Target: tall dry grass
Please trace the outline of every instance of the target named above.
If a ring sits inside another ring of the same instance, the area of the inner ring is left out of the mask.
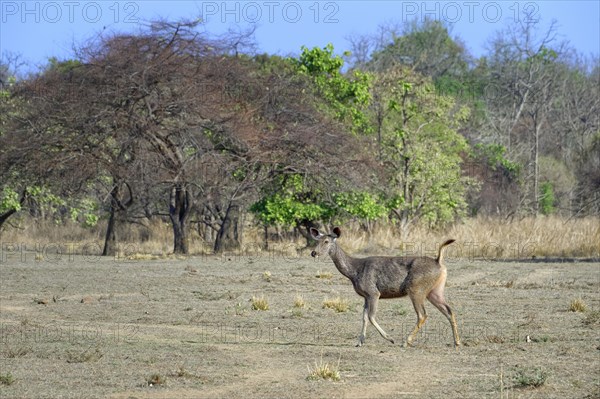
[[[38,221],[28,218],[21,218],[15,226],[9,227],[0,232],[0,244],[5,252],[34,253],[43,255],[56,253],[69,254],[100,255],[103,249],[107,221],[100,221],[94,228],[87,228],[67,220],[64,224],[57,224],[50,221]],[[122,258],[137,257],[141,254],[151,255],[155,257],[161,257],[172,253],[173,245],[172,229],[170,224],[160,220],[154,220],[140,224],[129,224],[122,226],[117,230],[118,252],[116,256]],[[193,231],[190,231],[190,246],[195,254],[200,253],[207,253],[211,252],[211,246],[200,239],[199,235]]]
[[[344,248],[351,252],[391,252],[395,250],[407,254],[435,256],[439,245],[449,238],[454,238],[457,242],[447,249],[448,255],[460,258],[509,259],[522,259],[546,257],[572,257],[576,258],[587,257],[600,257],[600,218],[594,217],[575,219],[569,219],[556,216],[548,217],[531,217],[509,220],[498,218],[470,218],[444,229],[434,230],[421,226],[414,227],[405,243],[401,241],[399,233],[395,227],[389,224],[377,227],[371,235],[362,234],[357,228],[350,228],[343,242]]]
[[[456,258],[511,259],[525,259],[551,257],[600,258],[600,217],[569,219],[556,216],[544,217],[531,217],[509,220],[497,218],[470,218],[444,229],[434,230],[418,225],[410,231],[408,241],[401,241],[398,229],[393,224],[377,224],[369,234],[353,224],[342,225],[343,235],[340,239],[340,245],[350,253],[365,255],[373,254],[435,256],[440,243],[452,237],[457,243],[447,248],[447,256]],[[94,228],[85,228],[73,223],[59,225],[22,219],[19,228],[9,227],[0,234],[0,243],[5,252],[15,252],[16,249],[39,253],[61,247],[63,252],[96,255],[102,252],[106,222],[101,222]],[[172,252],[173,237],[170,224],[164,221],[156,220],[143,225],[131,224],[119,230],[119,255],[124,257],[140,254],[148,254],[156,256],[166,256]],[[269,242],[268,253],[292,257],[304,256],[306,241],[301,237],[292,237],[287,239]],[[244,229],[242,249],[237,253],[243,255],[264,255],[263,242],[264,233],[261,228],[249,226]],[[212,243],[204,242],[196,231],[191,229],[189,233],[191,254],[212,254]]]

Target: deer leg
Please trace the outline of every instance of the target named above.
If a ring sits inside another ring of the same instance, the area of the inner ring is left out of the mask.
[[[424,296],[420,295],[411,294],[410,297],[417,315],[417,322],[415,327],[409,336],[408,336],[404,346],[409,347],[407,346],[412,346],[412,343],[418,332],[425,322],[427,318],[426,311],[424,305]]]
[[[389,341],[393,344],[394,340],[380,327],[375,318],[376,312],[377,310],[378,296],[374,297],[370,297],[365,300],[368,306],[367,316],[371,324],[375,327],[382,337]]]
[[[460,346],[460,339],[458,333],[457,324],[456,320],[455,315],[445,300],[443,293],[436,290],[433,290],[427,297],[430,302],[447,318],[450,323],[452,329],[455,347]]]
[[[366,331],[368,320],[368,308],[369,310],[368,303],[368,302],[365,298],[365,301],[363,311],[362,325],[361,332],[359,336],[359,340],[357,346],[358,347],[362,346],[364,344],[365,340]]]

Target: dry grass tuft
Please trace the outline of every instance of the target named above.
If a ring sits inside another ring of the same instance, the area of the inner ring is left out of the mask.
[[[587,310],[587,306],[585,302],[584,302],[582,298],[578,298],[571,300],[571,301],[569,305],[569,311],[574,312],[584,312]]]
[[[271,282],[272,274],[270,271],[264,271],[262,277],[263,280],[267,282]]]
[[[260,297],[253,296],[251,299],[252,307],[253,310],[258,310],[265,311],[269,309],[269,305],[268,301],[265,297],[261,295]]]
[[[323,303],[322,307],[325,308],[332,309],[339,313],[347,312],[350,308],[348,300],[339,296],[337,297],[332,299],[326,298]]]
[[[319,270],[315,276],[316,278],[323,279],[332,279],[333,275],[331,272],[323,272]]]
[[[333,366],[323,362],[322,353],[319,362],[315,361],[314,367],[308,367],[309,374],[307,377],[308,380],[321,380],[321,379],[333,381],[340,381],[341,377],[339,371],[339,364],[340,360],[339,358],[337,366]]]
[[[300,295],[296,295],[295,299],[294,300],[294,307],[297,308],[305,308],[306,306],[306,304],[304,298]]]

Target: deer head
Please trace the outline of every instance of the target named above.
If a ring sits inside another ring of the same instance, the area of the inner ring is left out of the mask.
[[[321,256],[325,254],[331,254],[332,249],[336,246],[336,239],[340,237],[341,231],[339,227],[334,227],[332,234],[324,234],[313,228],[310,229],[311,236],[318,242],[317,246],[311,253],[311,257],[316,257]]]

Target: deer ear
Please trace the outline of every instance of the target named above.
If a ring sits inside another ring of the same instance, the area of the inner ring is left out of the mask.
[[[321,234],[316,228],[310,228],[310,232],[311,236],[315,239],[318,239]]]
[[[338,227],[334,227],[333,231],[333,234],[337,235],[336,236],[336,238],[339,238],[341,235],[341,229]]]

